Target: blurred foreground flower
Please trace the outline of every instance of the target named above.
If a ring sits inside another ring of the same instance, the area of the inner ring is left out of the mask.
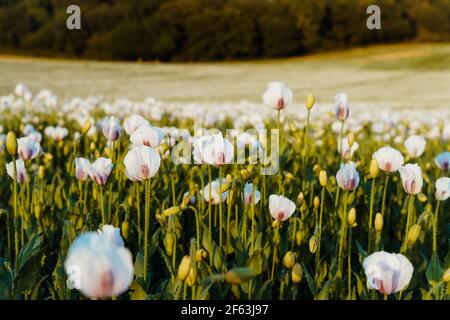
[[[282,110],[289,106],[292,102],[293,96],[292,91],[284,83],[280,82],[272,82],[267,84],[267,88],[262,97],[264,103],[269,107],[276,110]]]
[[[390,294],[398,292],[404,289],[410,283],[414,269],[410,261],[402,254],[393,254],[382,251],[376,252],[365,258],[363,262],[363,266],[367,277],[367,285],[369,289],[374,289],[383,294]]]
[[[416,164],[407,164],[399,168],[399,172],[401,176],[403,186],[406,193],[416,195],[420,192],[423,185],[423,181],[422,172],[421,168]]]
[[[25,165],[23,160],[19,159],[20,160],[16,160],[17,179],[17,183],[21,184],[27,182],[28,177],[26,172]],[[7,174],[12,178],[10,179],[14,179],[14,165],[13,161],[5,165],[6,166]]]
[[[133,278],[133,267],[132,256],[129,250],[124,247],[123,240],[120,235],[120,230],[109,225],[104,225],[102,229],[97,232],[92,232],[84,233],[77,237],[68,250],[68,254],[65,263],[65,268],[72,286],[86,296],[90,298],[106,298],[116,296],[126,291],[129,287]]]
[[[373,155],[373,159],[377,160],[379,168],[386,172],[394,172],[398,170],[402,166],[404,162],[404,158],[402,154],[397,150],[393,148],[388,146],[389,147],[383,147],[377,150]]]
[[[288,219],[294,212],[296,208],[296,206],[294,202],[282,196],[274,195],[270,195],[269,200],[269,207],[270,213],[275,220],[280,221],[284,221]]]
[[[425,149],[426,144],[426,140],[421,136],[415,135],[408,137],[405,141],[404,145],[408,152],[409,156],[413,158],[417,158],[421,156],[423,153]]]

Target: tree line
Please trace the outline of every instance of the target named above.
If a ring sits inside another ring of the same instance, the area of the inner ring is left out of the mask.
[[[283,57],[377,43],[388,43],[408,41],[448,41],[450,37],[450,0],[444,0],[77,0],[0,0],[0,52],[65,57],[75,57],[112,60],[196,61]],[[67,6],[77,4],[81,9],[81,30],[68,30],[66,26]],[[369,30],[366,26],[367,6],[377,4],[381,9],[381,30]]]

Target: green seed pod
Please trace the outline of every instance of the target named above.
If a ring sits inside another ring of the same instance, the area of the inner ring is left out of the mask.
[[[174,235],[170,232],[169,232],[165,234],[164,241],[164,246],[168,255],[168,256],[172,256],[175,239]]]
[[[16,155],[17,151],[17,139],[16,135],[13,131],[9,131],[6,138],[6,147],[8,154],[12,156]]]
[[[197,276],[197,272],[195,268],[190,268],[190,271],[188,276],[186,280],[186,283],[191,287],[195,284]]]
[[[320,204],[320,198],[317,196],[315,196],[313,202],[313,206],[316,211],[319,208]]]
[[[289,269],[293,267],[295,263],[295,254],[291,251],[289,251],[284,255],[283,260],[283,264],[285,268]]]
[[[300,283],[303,277],[303,271],[301,266],[299,263],[295,263],[295,264],[292,269],[291,276],[292,282],[297,284]]]
[[[328,179],[327,174],[328,173],[324,170],[321,170],[319,174],[319,182],[321,186],[322,187],[326,187]]]
[[[356,212],[355,208],[351,208],[348,215],[348,224],[350,227],[354,225],[356,220]]]

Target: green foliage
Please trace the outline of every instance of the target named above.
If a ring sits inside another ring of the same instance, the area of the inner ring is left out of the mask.
[[[82,30],[69,31],[65,25],[67,17],[66,9],[71,1],[0,1],[0,30],[7,30],[0,33],[0,51],[57,56],[79,57],[120,60],[157,60],[168,61],[187,60],[191,61],[206,60],[239,59],[263,57],[280,57],[338,48],[376,43],[396,42],[415,39],[422,41],[444,41],[449,39],[450,29],[450,6],[448,1],[416,0],[405,1],[385,0],[372,1],[368,0],[280,0],[276,1],[262,0],[223,0],[219,1],[189,0],[78,1],[82,15]],[[380,6],[382,13],[382,29],[373,31],[366,28],[366,9],[371,3]]]

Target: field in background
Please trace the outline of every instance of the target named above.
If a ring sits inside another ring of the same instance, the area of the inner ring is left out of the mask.
[[[268,81],[285,81],[292,89],[297,103],[301,103],[308,92],[314,92],[318,103],[332,103],[335,93],[340,91],[348,93],[352,105],[388,106],[394,108],[448,108],[450,104],[450,44],[421,44],[378,46],[289,59],[249,62],[181,64],[133,63],[51,60],[20,57],[0,56],[0,95],[8,94],[12,92],[16,83],[25,83],[33,91],[48,88],[63,97],[97,95],[102,95],[110,99],[124,97],[135,100],[142,100],[150,96],[168,103],[188,102],[200,103],[221,102],[238,102],[242,100],[258,103]]]

